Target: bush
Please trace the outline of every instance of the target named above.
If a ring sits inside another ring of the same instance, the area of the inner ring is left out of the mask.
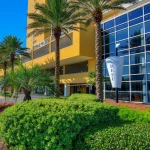
[[[86,101],[98,101],[98,100],[95,95],[89,94],[73,94],[67,99],[70,100],[76,100],[83,101],[81,100]]]
[[[3,92],[1,93],[0,94],[1,96],[5,96],[6,95],[8,97],[12,97],[13,94],[8,92],[4,92],[6,93]]]
[[[119,108],[119,114],[118,114],[121,119],[124,120],[128,121],[141,122],[145,122],[150,123],[150,111],[149,110],[145,111],[135,110],[127,108]]]
[[[72,142],[76,137],[79,134],[88,126],[92,126],[99,123],[110,122],[115,121],[117,116],[118,108],[104,104],[93,102],[82,102],[76,101],[50,100],[46,100],[42,99],[42,100],[33,101],[21,103],[15,105],[5,110],[0,119],[0,135],[4,142],[9,146],[10,150],[42,150],[42,149],[49,150],[68,150],[72,149]]]
[[[106,126],[108,125],[100,125],[95,127],[91,127],[83,134],[82,134],[80,139],[76,143],[75,150],[149,150],[150,146],[150,124],[146,123],[135,123],[129,124],[117,124]]]
[[[1,102],[0,105],[0,112],[1,112],[8,107],[9,107],[15,104],[12,102]]]

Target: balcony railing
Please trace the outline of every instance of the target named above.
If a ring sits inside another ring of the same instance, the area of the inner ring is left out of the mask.
[[[46,39],[40,43],[36,45],[33,47],[33,51],[31,53],[31,59],[24,57],[22,57],[22,62],[24,63],[29,61],[33,58],[34,59],[36,59],[43,56],[55,51],[56,49],[56,43],[55,39],[53,39],[52,35],[51,37]],[[71,38],[66,37],[68,36],[63,35],[61,36],[60,41],[60,49],[70,46],[73,44],[73,33],[69,33],[69,37]],[[33,53],[33,57],[32,55]]]

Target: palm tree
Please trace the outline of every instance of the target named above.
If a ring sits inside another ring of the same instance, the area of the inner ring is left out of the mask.
[[[27,29],[32,29],[34,30],[27,35],[30,36],[37,36],[44,33],[52,31],[56,41],[55,61],[55,96],[58,97],[59,97],[59,78],[60,72],[59,74],[60,62],[60,56],[59,47],[60,37],[63,32],[69,39],[68,32],[68,31],[73,30],[79,31],[81,28],[77,26],[77,23],[83,21],[83,19],[81,19],[81,15],[75,11],[75,8],[72,8],[68,0],[47,0],[46,3],[47,4],[42,4],[36,3],[35,5],[35,9],[38,10],[34,13],[29,13],[28,15],[31,20],[33,20],[33,22],[28,25]]]
[[[3,67],[4,73],[4,78],[6,75],[7,69],[9,61],[9,59],[7,55],[3,54],[1,54],[0,59],[0,64],[2,69]]]
[[[4,79],[6,77],[7,69],[9,63],[9,59],[8,56],[2,53],[0,57],[0,67],[3,68],[4,74]],[[6,101],[6,89],[4,86],[4,91],[5,99]]]
[[[103,11],[106,10],[124,9],[122,5],[121,7],[121,4],[130,3],[132,3],[136,1],[137,0],[113,0],[115,1],[109,0],[74,0],[73,2],[74,6],[84,13],[85,17],[87,20],[87,24],[89,24],[92,22],[94,22],[95,26],[95,47],[96,65],[95,63],[96,69],[96,94],[98,99],[102,102],[103,102],[103,81],[102,64],[102,38],[100,25],[103,18]]]
[[[28,48],[23,48],[22,46],[23,42],[19,41],[21,40],[19,39],[15,36],[6,36],[2,41],[1,43],[0,41],[0,50],[3,54],[4,52],[6,56],[9,56],[9,59],[11,63],[11,68],[13,72],[14,70],[14,64],[16,59],[20,59],[20,56],[23,56],[30,57],[28,52],[27,51]]]
[[[19,64],[17,68],[14,72],[8,72],[6,76],[6,77],[1,80],[1,84],[5,87],[11,86],[12,87],[17,91],[20,89],[23,90],[25,96],[24,97],[24,101],[29,100],[31,100],[31,92],[37,88],[37,87],[46,86],[49,90],[49,91],[53,92],[53,78],[50,73],[42,70],[41,69],[38,65],[35,65],[30,68],[26,67],[25,65]]]

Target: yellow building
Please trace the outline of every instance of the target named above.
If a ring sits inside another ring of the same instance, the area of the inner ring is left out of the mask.
[[[61,88],[61,92],[64,93],[64,87],[66,87],[69,91],[67,95],[68,97],[71,93],[78,92],[84,93],[88,92],[88,87],[87,85],[89,72],[95,71],[95,67],[94,66],[95,62],[94,57],[94,25],[92,25],[87,28],[87,31],[81,31],[79,32],[75,31],[71,31],[69,34],[71,40],[67,37],[63,35],[61,36],[60,43],[60,71],[61,75],[60,78]],[[55,41],[54,36],[49,33],[48,34],[44,34],[37,37],[31,37],[27,38],[27,47],[31,49],[31,54],[32,60],[30,60],[24,57],[22,59],[23,63],[27,65],[36,64],[40,65],[43,69],[49,70],[53,73],[54,72],[55,64]],[[43,3],[46,1],[44,0],[30,0],[28,4],[28,13],[35,12],[34,6],[36,2]],[[28,23],[30,23],[31,19],[28,19]]]
[[[150,101],[150,69],[145,69],[138,67],[137,63],[150,66],[149,60],[150,54],[145,51],[150,51],[150,42],[146,41],[150,34],[150,4],[149,0],[139,0],[133,5],[124,5],[126,8],[126,10],[120,11],[110,11],[104,12],[103,16],[103,20],[101,26],[103,33],[103,58],[105,59],[110,56],[115,56],[117,55],[125,58],[124,67],[123,77],[122,88],[119,93],[119,98],[123,100],[130,101],[136,101],[140,102],[149,103]],[[94,88],[89,87],[87,83],[88,79],[89,73],[95,71],[95,28],[93,23],[87,29],[87,31],[71,31],[69,34],[71,40],[67,37],[63,35],[61,36],[60,45],[60,74],[61,91],[66,97],[75,92],[88,93],[92,89],[94,93]],[[54,72],[55,64],[55,40],[53,36],[50,32],[49,34],[44,34],[37,37],[31,37],[27,39],[27,47],[31,49],[31,60],[24,58],[21,60],[27,65],[38,64],[44,69]],[[115,93],[111,86],[110,82],[106,82],[104,85],[104,92],[105,98],[114,98]],[[46,0],[28,0],[28,13],[35,12],[34,6],[36,2],[44,3]],[[136,37],[133,37],[134,33],[131,32],[140,33],[141,37],[139,35],[135,35],[141,40],[137,42]],[[104,63],[104,76],[108,77],[108,72]],[[134,52],[136,48],[140,48],[139,51]],[[138,58],[136,57],[135,53],[138,53]],[[127,42],[127,46],[123,44]],[[29,24],[31,20],[28,19]],[[143,47],[144,51],[141,51]]]

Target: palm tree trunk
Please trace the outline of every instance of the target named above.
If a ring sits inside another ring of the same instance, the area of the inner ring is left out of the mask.
[[[4,79],[6,76],[7,66],[7,62],[4,62]],[[5,100],[6,102],[6,87],[4,87],[4,90]]]
[[[102,40],[100,25],[101,24],[97,23],[94,25],[96,26],[95,29],[95,36],[96,34],[95,41],[95,47],[96,63],[96,95],[98,99],[102,102],[103,102],[103,77],[102,62],[102,43],[101,38]]]
[[[7,64],[7,62],[4,62],[3,67],[4,65],[4,79],[6,76]]]
[[[59,88],[60,80],[60,76],[59,78],[60,74],[60,56],[59,45],[60,37],[58,34],[56,37],[55,35],[56,41],[56,45],[55,60],[55,96],[58,97],[59,97],[59,90],[60,86]]]
[[[27,90],[23,90],[25,95],[23,101],[32,100],[31,97],[31,92]]]
[[[14,71],[14,60],[11,60],[11,69],[13,73]]]

